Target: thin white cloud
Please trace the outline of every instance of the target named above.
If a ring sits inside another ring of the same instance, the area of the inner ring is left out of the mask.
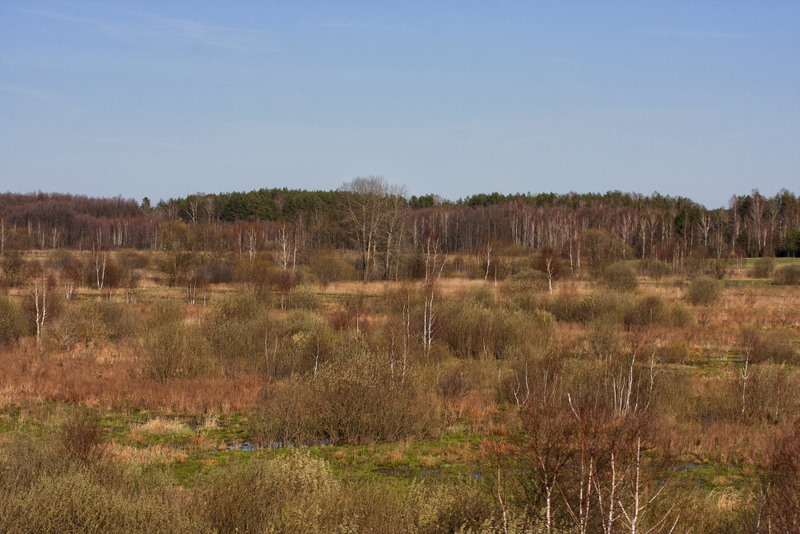
[[[636,32],[638,34],[643,36],[691,40],[725,40],[725,41],[745,39],[749,37],[747,34],[741,33],[710,30],[691,30],[660,28],[652,28],[650,29],[643,29]]]
[[[55,99],[56,95],[47,91],[37,89],[26,86],[13,84],[0,84],[0,92],[13,95],[42,100],[50,100]]]
[[[237,52],[244,52],[263,47],[270,41],[268,33],[259,29],[234,27],[210,24],[191,19],[173,18],[145,12],[114,9],[109,9],[113,4],[99,6],[96,12],[99,16],[84,16],[55,9],[8,7],[7,10],[44,18],[87,26],[104,35],[129,45],[142,47],[155,48],[171,45],[197,45]]]

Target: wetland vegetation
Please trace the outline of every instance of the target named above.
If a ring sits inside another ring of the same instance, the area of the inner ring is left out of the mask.
[[[685,199],[623,195],[523,196],[481,195],[450,204],[431,196],[406,199],[401,190],[375,178],[354,180],[336,192],[261,191],[248,194],[196,195],[157,204],[39,194],[2,196],[2,289],[0,303],[0,522],[8,532],[695,532],[791,532],[800,529],[800,261],[795,259],[800,213],[795,195],[734,197],[728,210],[708,210]]]

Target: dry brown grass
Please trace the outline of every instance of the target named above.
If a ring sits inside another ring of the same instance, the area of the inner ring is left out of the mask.
[[[162,435],[171,434],[178,434],[190,432],[189,426],[179,421],[156,417],[136,426],[132,431],[132,434],[158,434]]]
[[[393,462],[400,462],[405,456],[407,452],[409,447],[407,443],[400,443],[387,452],[385,456],[384,461]]]
[[[498,408],[493,392],[469,391],[463,395],[448,400],[445,404],[445,409],[451,421],[466,420],[477,426],[484,426],[489,425],[494,416],[497,412]]]
[[[696,453],[698,457],[705,461],[719,462],[735,464],[764,462],[766,454],[772,441],[775,430],[758,426],[743,427],[742,423],[734,422],[717,422],[706,428],[696,436],[697,449]]]
[[[115,443],[110,443],[105,445],[107,454],[112,458],[120,462],[143,465],[164,464],[180,463],[186,460],[187,456],[185,452],[164,444],[158,444],[143,448],[122,445]]]
[[[4,406],[15,403],[50,401],[125,408],[140,407],[197,413],[227,413],[255,408],[263,381],[260,376],[242,375],[235,378],[206,378],[174,380],[163,383],[142,376],[133,356],[95,358],[65,355],[41,356],[35,346],[23,346],[0,353],[4,363],[0,368],[0,400]]]

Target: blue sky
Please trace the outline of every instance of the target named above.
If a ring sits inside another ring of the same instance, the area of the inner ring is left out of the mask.
[[[800,2],[724,1],[503,1],[311,2],[301,1],[162,2],[0,1],[0,191],[52,191],[153,200],[202,192],[246,191],[264,187],[334,189],[354,176],[379,175],[415,194],[437,193],[452,200],[479,192],[601,192],[616,190],[687,196],[712,208],[725,205],[731,195],[758,189],[769,196],[784,188],[800,193]]]

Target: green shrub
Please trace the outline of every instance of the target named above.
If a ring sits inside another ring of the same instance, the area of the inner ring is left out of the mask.
[[[67,349],[77,343],[89,344],[104,341],[118,342],[122,340],[133,336],[139,331],[140,319],[137,313],[126,304],[104,300],[83,301],[76,305],[68,306],[60,321],[51,330],[48,337],[62,349]]]
[[[466,482],[456,484],[438,483],[424,484],[416,481],[402,498],[402,508],[405,512],[400,515],[399,527],[405,532],[426,533],[464,532],[483,525],[495,515],[493,504],[477,484]]]
[[[320,307],[321,301],[320,297],[316,291],[311,287],[307,286],[298,286],[292,288],[289,292],[285,307],[288,309],[299,309],[312,311],[317,309]]]
[[[678,328],[686,328],[692,326],[694,323],[694,316],[692,310],[684,303],[680,301],[673,303],[670,313],[671,313],[671,325]]]
[[[281,273],[268,256],[257,254],[251,258],[245,257],[239,261],[235,269],[233,280],[241,284],[242,288],[262,302],[268,302],[271,296],[271,292],[273,288],[280,285],[281,279]],[[283,281],[290,281],[287,277]]]
[[[710,261],[710,270],[711,272],[717,280],[722,280],[728,272],[732,263],[731,259],[723,257],[715,258]]]
[[[670,324],[670,312],[666,298],[660,294],[651,293],[643,295],[637,298],[633,304],[627,311],[625,315],[624,322],[626,326],[665,326]]]
[[[149,267],[151,263],[151,258],[149,253],[129,249],[120,251],[117,256],[117,260],[126,272],[135,269],[145,269]]]
[[[488,309],[475,302],[459,299],[453,299],[445,303],[442,319],[443,323],[442,336],[456,356],[464,358],[478,357],[490,353],[493,357],[492,342],[492,328],[497,312]]]
[[[184,319],[186,310],[184,305],[180,302],[172,300],[161,299],[153,301],[146,323],[148,329],[157,327],[168,324],[180,323]]]
[[[122,532],[138,533],[209,532],[207,527],[184,511],[166,504],[157,496],[144,493],[133,495],[99,483],[93,477],[91,471],[75,468],[61,474],[45,475],[38,479],[28,491],[18,495],[8,506],[6,533],[65,533],[70,532],[93,533]]]
[[[199,325],[189,326],[177,323],[167,323],[160,326],[148,329],[141,351],[144,359],[144,371],[151,377],[162,382],[177,378],[191,378],[201,376],[217,376],[220,372],[220,363],[212,358],[210,348],[204,337]]]
[[[227,321],[235,321],[248,320],[259,315],[262,310],[261,305],[253,294],[246,292],[238,292],[217,300],[216,301],[206,319],[209,323],[215,323]]]
[[[257,370],[264,354],[265,332],[264,321],[257,317],[248,319],[230,320],[217,322],[211,321],[204,321],[203,333],[215,358],[223,367],[227,376],[235,376],[241,372],[251,372]]]
[[[307,312],[295,311],[281,323],[268,325],[268,334],[279,341],[266,356],[263,369],[272,376],[281,378],[294,374],[314,374],[319,368],[363,349],[358,343],[354,343],[353,331],[340,333],[332,329],[318,314]]]
[[[70,409],[58,412],[44,423],[41,433],[22,432],[12,435],[9,443],[4,443],[0,457],[0,520],[3,532],[16,533],[103,532],[209,532],[208,528],[187,509],[181,509],[181,502],[169,488],[173,481],[161,471],[145,470],[133,464],[124,464],[108,457],[100,440],[101,434],[96,417],[90,411]]]
[[[0,348],[6,346],[14,344],[26,331],[25,317],[21,306],[4,296],[0,296]]]
[[[4,256],[0,257],[0,266],[2,269],[5,284],[11,287],[15,287],[24,283],[28,277],[25,260],[21,251],[15,250],[7,250]]]
[[[690,282],[687,289],[687,298],[693,305],[707,305],[712,303],[720,297],[721,293],[721,286],[718,280],[705,276],[699,276]]]
[[[497,303],[495,297],[493,289],[487,286],[476,286],[469,288],[462,293],[461,298],[465,300],[474,302],[487,309],[494,309]]]
[[[538,295],[548,289],[546,274],[539,271],[533,271],[529,270],[521,272],[510,277],[505,280],[501,289],[508,307],[512,309],[518,309],[527,312],[532,312],[540,307],[540,301]]]
[[[588,330],[587,335],[588,350],[590,351],[590,355],[605,360],[610,360],[621,352],[622,346],[621,330],[618,321],[599,318],[592,322]]]
[[[225,533],[242,532],[293,532],[302,533],[333,532],[342,520],[341,501],[341,486],[324,460],[312,458],[309,454],[293,453],[268,459],[261,456],[229,465],[215,473],[206,481],[201,509],[207,520],[219,532]]]
[[[654,280],[659,280],[664,277],[668,276],[672,273],[672,269],[670,265],[660,260],[647,259],[641,261],[641,271]]]
[[[685,259],[682,268],[684,274],[691,279],[701,275],[705,272],[706,264],[706,255],[705,250],[699,253],[696,251],[686,258]]]
[[[536,310],[531,314],[501,309],[495,305],[492,295],[490,293],[478,295],[478,298],[456,299],[449,300],[445,303],[441,317],[441,337],[457,357],[468,358],[506,358],[529,351],[531,348],[548,342],[552,335],[554,321],[552,315],[542,310]]]
[[[797,351],[794,346],[797,340],[796,336],[787,331],[777,330],[757,332],[753,338],[753,342],[750,348],[752,361],[759,362],[770,361],[777,364],[797,362]]]
[[[800,285],[800,264],[796,263],[784,265],[775,270],[773,277],[774,283],[782,285]]]
[[[315,411],[323,435],[336,444],[351,444],[394,441],[428,436],[436,426],[438,415],[437,403],[431,387],[423,384],[419,376],[408,374],[403,381],[398,373],[392,373],[388,360],[365,352],[349,359],[326,367],[319,372],[313,382],[316,406]]]
[[[233,376],[242,371],[249,372],[255,371],[263,360],[265,339],[266,311],[253,294],[237,293],[217,300],[201,321],[203,335],[211,351],[228,376]]]
[[[323,285],[336,281],[347,281],[357,279],[357,272],[355,267],[344,259],[340,253],[334,250],[316,253],[309,261],[309,268],[314,278]]]
[[[583,232],[581,239],[581,244],[583,263],[588,269],[590,274],[596,278],[601,276],[606,267],[612,263],[616,258],[624,257],[623,254],[627,249],[627,245],[623,243],[618,239],[612,236],[605,231],[600,229],[590,229]]]
[[[200,265],[194,270],[195,276],[199,279],[211,284],[229,283],[233,280],[237,266],[233,262],[224,260],[215,260]]]
[[[549,312],[559,321],[578,322],[586,323],[601,318],[621,322],[631,305],[631,296],[626,294],[608,291],[596,291],[583,295],[578,295],[570,293],[558,293],[543,300],[543,308]]]
[[[775,268],[775,260],[771,257],[762,257],[754,261],[749,275],[754,278],[762,278],[766,279],[771,277]]]
[[[248,419],[248,433],[250,441],[258,445],[268,447],[276,446],[309,445],[315,444],[320,438],[320,430],[314,416],[315,399],[314,391],[309,382],[299,375],[293,375],[285,379],[266,382],[261,395],[258,414]]]
[[[668,364],[684,364],[691,363],[691,354],[687,342],[683,339],[675,339],[664,345],[659,347],[656,354],[659,361]]]
[[[610,289],[623,292],[631,292],[636,290],[638,286],[638,278],[635,271],[624,262],[618,262],[607,266],[604,270],[601,276],[601,280],[603,284]]]

